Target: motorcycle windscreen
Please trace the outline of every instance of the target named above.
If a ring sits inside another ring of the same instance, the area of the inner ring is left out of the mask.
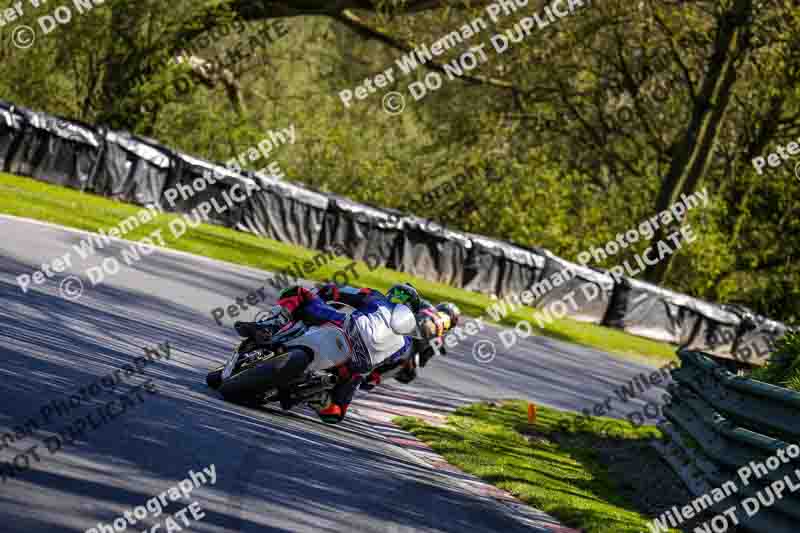
[[[229,360],[224,367],[221,377],[224,380],[230,377],[240,356],[238,349],[239,348],[235,348]]]
[[[304,346],[312,350],[315,358],[308,369],[313,371],[331,368],[348,360],[352,354],[352,348],[342,330],[334,325],[325,325],[317,328],[310,328],[306,334],[290,341],[285,344],[286,348],[294,346]]]

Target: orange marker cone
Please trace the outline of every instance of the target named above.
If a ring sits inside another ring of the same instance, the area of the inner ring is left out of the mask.
[[[531,424],[535,423],[537,414],[537,408],[535,404],[528,403],[528,420],[529,424]]]

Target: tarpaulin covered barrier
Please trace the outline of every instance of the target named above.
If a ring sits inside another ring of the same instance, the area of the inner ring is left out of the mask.
[[[399,216],[393,216],[390,212],[366,206],[340,196],[330,195],[328,210],[325,216],[321,248],[333,247],[345,250],[349,257],[367,262],[370,267],[381,266],[397,268],[394,259],[400,255],[398,248],[401,242],[402,224]]]
[[[102,137],[96,134],[90,127],[26,109],[20,108],[15,110],[22,118],[22,134],[7,165],[8,171],[17,174],[28,176],[57,185],[66,186],[83,190],[93,190],[92,178],[100,161]]]
[[[0,169],[5,170],[9,170],[9,165],[14,151],[23,137],[23,130],[22,125],[23,117],[14,112],[13,106],[4,102],[0,101]]]
[[[741,329],[741,323],[736,315],[726,315],[726,321],[706,317],[702,320],[697,321],[689,340],[683,345],[687,350],[701,350],[706,353],[725,358],[734,358],[735,342]]]
[[[472,246],[467,262],[464,266],[463,282],[462,287],[468,290],[485,294],[496,294],[502,277],[502,264],[505,260],[505,254],[503,249],[502,242],[493,239],[471,234]]]
[[[237,227],[243,223],[245,213],[249,208],[248,195],[262,187],[255,180],[244,176],[225,167],[208,162],[180,152],[176,152],[173,168],[161,198],[161,204],[166,209],[187,213],[192,212],[192,220],[196,219],[219,223],[228,227]]]
[[[564,302],[567,316],[577,320],[599,324],[604,320],[612,297],[614,286],[614,279],[609,275],[578,264],[561,259],[547,250],[543,250],[544,266],[537,281],[531,288],[534,295],[534,305],[539,308],[548,309],[555,302]],[[552,309],[560,314],[561,310]]]
[[[248,202],[248,208],[244,210],[243,226],[249,231],[269,238],[302,246],[308,248],[319,249],[322,241],[322,229],[329,201],[327,196],[282,181],[266,178],[261,180],[263,192],[253,195]]]
[[[95,192],[109,197],[142,205],[158,204],[170,176],[174,156],[170,151],[142,138],[122,132],[107,131],[105,135],[105,155],[102,160],[95,178]]]
[[[229,169],[162,146],[157,141],[125,132],[109,131],[22,108],[0,101],[0,165],[5,171],[142,205],[156,204],[178,212],[190,212],[205,205],[209,221],[311,249],[339,249],[352,258],[481,293],[499,296],[520,295],[527,289],[534,293],[534,306],[545,309],[570,297],[575,305],[560,306],[572,318],[618,328],[643,337],[674,343],[721,357],[762,365],[775,340],[786,332],[786,325],[760,317],[745,309],[709,303],[626,277],[617,283],[607,273],[565,261],[546,250],[525,248],[483,236],[451,231],[435,223],[406,213],[363,205],[338,196],[323,194],[258,173]],[[168,197],[167,192],[182,187],[185,193]],[[237,192],[253,193],[240,201]],[[259,184],[261,190],[255,193],[249,185]],[[206,182],[201,191],[196,184]]]
[[[503,296],[510,294],[518,294],[531,286],[540,276],[545,264],[544,257],[540,253],[505,243],[502,248],[505,259],[501,266],[499,284],[496,294]]]
[[[521,293],[535,282],[544,266],[544,258],[536,253],[511,245],[505,242],[474,234],[466,234],[472,242],[470,253],[464,266],[463,288],[477,292],[502,296]]]
[[[464,267],[472,244],[470,239],[463,234],[451,231],[432,221],[408,215],[401,220],[402,224],[401,243],[399,249],[399,270],[413,275],[459,287],[463,284]]]
[[[784,324],[756,314],[750,310],[741,306],[730,306],[721,306],[739,317],[741,322],[728,353],[736,360],[747,363],[756,364],[762,364],[773,350],[775,341],[784,335],[788,329]],[[714,337],[711,341],[718,341]],[[724,336],[722,340],[727,340]]]
[[[709,303],[644,282],[629,278],[623,278],[615,285],[613,298],[606,317],[605,325],[622,329],[627,332],[647,338],[688,346],[707,346],[710,331],[722,331],[726,328],[737,328],[740,322],[739,317],[718,305]],[[725,346],[715,346],[717,355],[727,356]]]

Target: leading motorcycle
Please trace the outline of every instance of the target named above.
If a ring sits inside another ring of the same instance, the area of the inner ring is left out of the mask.
[[[285,326],[265,342],[259,343],[251,338],[244,339],[234,350],[226,364],[212,370],[207,374],[206,381],[209,387],[219,391],[226,400],[251,405],[278,403],[285,410],[304,403],[317,410],[330,404],[330,391],[340,382],[337,368],[348,360],[352,353],[352,347],[343,328],[335,324],[309,325],[300,320],[294,320]],[[409,309],[403,307],[403,311],[393,316],[391,327],[397,334],[414,336],[418,335],[415,317]],[[374,369],[389,376],[412,362],[382,362]],[[332,301],[327,303],[348,316],[355,309],[343,303]]]

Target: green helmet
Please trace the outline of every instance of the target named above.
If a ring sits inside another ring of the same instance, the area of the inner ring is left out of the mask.
[[[410,283],[405,283],[392,286],[386,294],[388,300],[392,303],[397,304],[402,304],[410,308],[414,313],[418,313],[421,303],[421,299],[416,289]]]

